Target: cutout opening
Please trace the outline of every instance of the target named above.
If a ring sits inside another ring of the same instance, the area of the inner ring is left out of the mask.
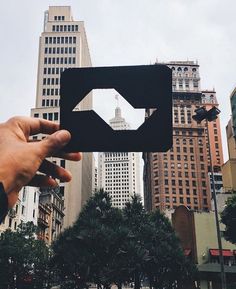
[[[145,120],[145,109],[136,109],[131,105],[114,89],[92,89],[93,106],[93,110],[111,127],[115,130],[134,130],[138,129],[140,125],[142,125]],[[78,107],[80,107],[80,103],[74,110],[78,110]],[[86,96],[82,101],[86,100]]]

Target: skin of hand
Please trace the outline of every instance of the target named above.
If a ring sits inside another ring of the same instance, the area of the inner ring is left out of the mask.
[[[13,117],[6,122],[0,124],[0,179],[8,196],[8,200],[9,208],[13,207],[17,200],[19,191],[23,186],[28,185],[39,187],[53,187],[58,185],[57,181],[54,178],[58,179],[63,182],[67,182],[71,180],[71,176],[70,172],[47,160],[46,157],[59,157],[67,160],[78,161],[81,159],[81,153],[63,153],[62,149],[70,140],[71,136],[69,132],[65,130],[59,130],[59,124],[42,119],[26,117]],[[40,133],[48,135],[42,140],[34,142],[28,139],[32,135],[38,134]],[[41,174],[37,174],[38,170]]]

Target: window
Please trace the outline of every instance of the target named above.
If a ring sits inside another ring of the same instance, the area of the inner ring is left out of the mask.
[[[25,213],[25,207],[26,206],[22,205],[21,210],[21,214],[24,215]]]
[[[64,168],[65,168],[65,160],[61,160],[60,162],[60,166]]]

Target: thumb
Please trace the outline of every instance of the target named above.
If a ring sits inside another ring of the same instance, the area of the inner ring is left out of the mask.
[[[61,130],[56,132],[51,135],[49,135],[41,141],[37,143],[39,145],[40,153],[40,154],[43,160],[45,157],[49,157],[51,156],[61,149],[70,141],[71,137],[70,133],[68,131],[64,130]]]

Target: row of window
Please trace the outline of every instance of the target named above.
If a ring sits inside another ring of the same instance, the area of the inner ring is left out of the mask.
[[[178,180],[178,182],[174,179],[170,180],[168,179],[164,179],[164,184],[167,185],[171,184],[172,186],[176,186],[178,183],[178,186],[185,186],[190,187],[192,184],[192,187],[197,187],[197,181],[193,180],[190,182],[189,180],[185,180],[185,182],[182,181],[184,180]],[[206,181],[202,181],[201,184],[202,182],[202,187],[206,187]],[[158,185],[158,180],[155,180],[155,185]]]
[[[45,47],[44,52],[46,54],[76,54],[76,47]]]
[[[120,166],[124,167],[122,166],[128,166],[129,164],[130,163],[126,163],[122,162],[124,163],[117,163],[109,164],[105,164],[105,167],[122,167]]]
[[[179,197],[179,203],[184,204],[185,201],[187,204],[191,204],[191,200],[188,196],[185,200],[183,197]],[[198,200],[199,199],[195,198],[194,197],[193,202],[196,206],[198,204]],[[165,202],[170,203],[170,197],[168,196],[165,197]],[[177,203],[177,197],[173,197],[172,200],[173,203]],[[208,205],[207,199],[203,199],[203,203],[204,205]]]
[[[43,119],[52,120],[50,121],[54,120],[57,121],[59,116],[58,112],[53,112],[55,113],[43,113],[42,115]],[[35,118],[38,118],[39,116],[38,112],[37,114],[36,112],[34,115]]]
[[[43,71],[44,75],[47,74],[60,74],[66,69],[68,68],[64,67],[66,68],[60,67],[61,68],[57,67],[55,68],[53,67],[54,68],[49,67],[47,68],[45,67]],[[75,63],[75,57],[72,62]]]
[[[177,169],[182,169],[180,168],[188,169],[190,166],[191,170],[195,170],[195,164],[193,163],[191,163],[189,167],[188,163],[184,163],[183,166],[181,163],[177,163]],[[173,170],[175,167],[175,163],[172,162],[170,165],[170,166]],[[164,162],[164,168],[168,169],[169,167],[168,168],[168,163],[166,162]],[[201,171],[202,170],[204,170],[204,164],[200,164]],[[155,163],[154,166],[155,168]]]
[[[191,174],[187,171],[185,171],[183,175],[181,171],[176,172],[178,173],[177,174],[173,171],[169,172],[168,170],[164,170],[164,176],[167,177],[170,175],[171,177],[175,177],[178,176],[178,178],[179,178],[183,176],[186,178],[189,178],[191,176],[193,178],[197,178],[197,176],[196,172],[191,172]],[[206,176],[205,172],[202,172],[201,174],[201,178],[204,179],[206,178]],[[155,172],[154,176],[157,177],[158,177],[158,172]]]
[[[60,83],[60,78],[43,78],[43,85],[59,85]]]
[[[126,190],[127,193],[129,189],[129,186],[120,186],[108,187],[106,184],[105,186],[105,190],[109,192],[110,193],[116,194],[114,193],[120,194],[121,191],[119,190],[123,190],[122,192]]]
[[[77,25],[52,25],[52,31],[55,32],[77,32],[79,30],[79,26]]]
[[[57,21],[64,21],[65,20],[65,16],[54,16],[54,20]]]
[[[55,88],[48,89],[50,88],[46,89],[44,88],[42,92],[42,95],[45,96],[55,96],[53,95],[57,96],[60,95],[60,89],[57,88],[53,89]]]
[[[47,64],[75,64],[76,62],[76,57],[55,57],[57,58],[53,57],[54,58],[48,57],[46,57],[44,58],[44,62],[45,66]]]
[[[193,155],[187,156],[189,155],[182,155],[176,154],[178,155],[170,154],[170,160],[174,160],[176,158],[177,161],[182,161],[180,160],[189,161],[187,160],[193,161],[197,158]],[[200,161],[204,161],[204,159],[203,155],[201,155],[199,156],[200,160]],[[167,160],[167,155],[164,155],[164,160]]]
[[[123,152],[125,153],[105,153],[105,157],[107,158],[108,157],[117,157],[128,156],[128,152]],[[133,155],[134,157],[134,154]]]
[[[184,72],[192,70],[190,71],[195,72],[198,70],[194,67],[191,69],[187,67],[182,68],[184,67],[179,67],[177,68],[173,66],[171,69],[172,69],[172,71],[178,70],[177,71],[179,72],[184,71]]]
[[[130,169],[127,167],[122,168],[124,167],[121,168],[119,167],[116,168],[107,168],[104,170],[110,172],[115,171],[119,171],[123,170],[127,171]]]
[[[50,99],[50,100],[48,99],[44,100],[46,99],[42,99],[42,107],[56,107],[60,106],[60,100],[58,99]]]
[[[185,194],[187,195],[191,195],[191,194],[196,196],[197,194],[197,189],[194,189],[194,187],[191,191],[189,188],[183,189],[184,188],[179,188],[178,190],[178,194],[181,195]],[[175,195],[177,192],[176,188],[172,188],[170,192],[168,187],[166,187],[165,190],[165,194],[168,195],[170,194]],[[202,190],[202,195],[205,196],[207,196],[207,190],[205,189]],[[155,194],[158,194],[159,192],[158,188],[156,189],[155,190]]]
[[[74,37],[69,37],[65,36],[67,37],[45,37],[45,44],[76,44],[76,39],[75,35]]]

